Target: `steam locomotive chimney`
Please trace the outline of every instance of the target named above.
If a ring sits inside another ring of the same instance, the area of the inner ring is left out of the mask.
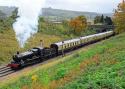
[[[19,51],[17,51],[17,54],[19,54]]]
[[[40,40],[40,46],[43,47],[44,47],[43,44],[43,40]]]

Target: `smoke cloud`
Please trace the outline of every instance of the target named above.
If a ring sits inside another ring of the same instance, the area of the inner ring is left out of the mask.
[[[13,28],[16,34],[16,37],[18,41],[20,46],[23,47],[24,47],[24,46],[26,42],[33,34],[37,33],[38,29],[38,22],[39,16],[41,12],[42,7],[44,6],[45,0],[0,0],[0,6],[1,6],[17,7],[18,9],[18,15],[19,17],[17,18],[15,23],[13,24]]]

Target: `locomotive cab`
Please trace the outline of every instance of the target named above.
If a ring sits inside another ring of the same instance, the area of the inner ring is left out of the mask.
[[[58,50],[58,46],[56,44],[52,44],[49,46],[53,49],[55,49],[56,53],[57,56],[59,54]]]

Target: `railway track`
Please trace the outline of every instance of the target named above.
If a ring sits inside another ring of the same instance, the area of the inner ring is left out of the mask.
[[[15,71],[10,68],[11,67],[2,66],[4,67],[0,67],[0,77],[2,77],[6,76],[15,72]]]

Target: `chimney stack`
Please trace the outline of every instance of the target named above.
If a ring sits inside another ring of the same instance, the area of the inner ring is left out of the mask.
[[[44,47],[43,44],[43,40],[40,40],[40,47]]]

